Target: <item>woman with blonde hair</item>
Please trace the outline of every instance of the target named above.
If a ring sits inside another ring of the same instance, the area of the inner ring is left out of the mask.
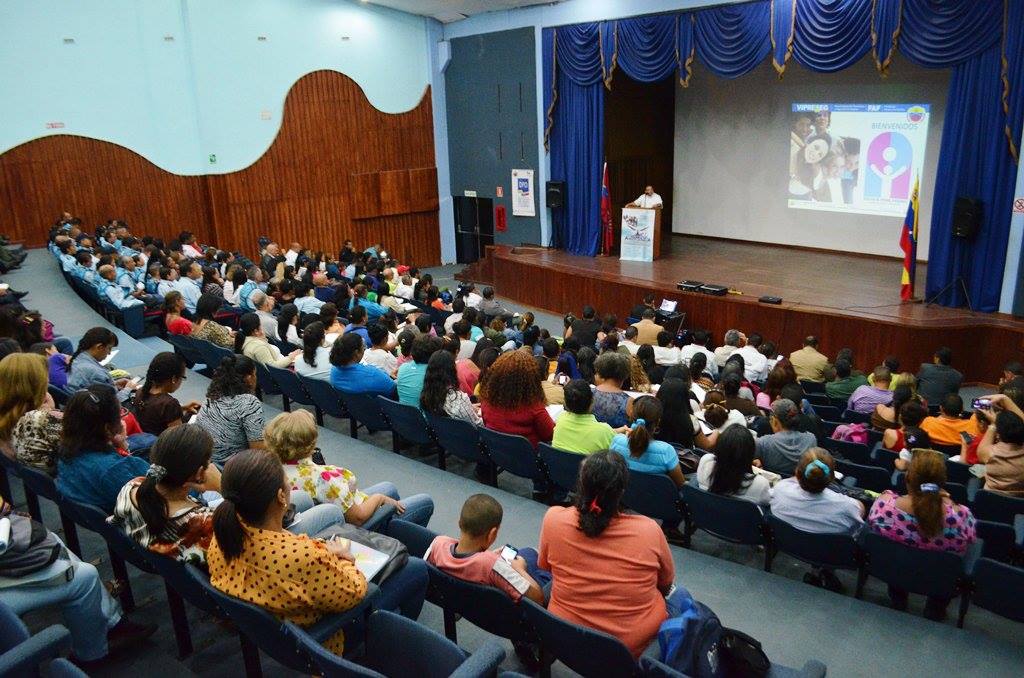
[[[872,505],[868,518],[870,529],[889,539],[914,548],[943,551],[963,554],[976,539],[975,519],[969,508],[955,503],[943,488],[946,481],[946,457],[938,451],[920,449],[914,451],[906,479],[907,494],[902,497],[887,489]],[[950,600],[929,597],[925,609],[925,616],[932,619],[943,619]],[[907,592],[889,586],[889,595],[895,608],[903,610],[907,604]]]
[[[31,353],[13,353],[0,360],[0,383],[4,384],[0,392],[0,451],[8,457],[51,474],[56,472],[56,455],[60,442],[62,415],[56,408],[47,390],[48,374],[46,359],[42,355]]]
[[[317,447],[318,428],[311,413],[305,409],[280,414],[267,425],[264,433],[266,448],[282,462],[291,490],[306,492],[316,503],[337,505],[343,510],[346,522],[369,529],[383,529],[393,513],[403,520],[426,526],[433,512],[434,506],[429,494],[417,494],[402,500],[395,486],[389,482],[382,482],[363,490],[359,489],[356,475],[344,467],[317,463],[313,458],[314,453],[320,451]]]
[[[652,389],[652,385],[643,364],[637,356],[631,354],[628,356],[629,366],[629,390],[642,393],[651,393]]]

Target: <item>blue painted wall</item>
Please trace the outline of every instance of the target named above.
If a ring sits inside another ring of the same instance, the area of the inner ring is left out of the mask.
[[[372,105],[385,112],[402,113],[418,105],[429,82],[428,19],[348,0],[35,0],[26,2],[11,0],[0,5],[0,153],[32,139],[54,133],[76,134],[118,143],[142,155],[161,168],[179,174],[228,173],[253,164],[271,144],[279,129],[285,96],[293,83],[305,74],[318,69],[336,69],[358,82]],[[46,129],[53,122],[63,123],[64,128]]]

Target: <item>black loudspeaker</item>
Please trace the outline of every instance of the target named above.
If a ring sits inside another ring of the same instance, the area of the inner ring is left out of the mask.
[[[563,181],[548,181],[546,184],[546,207],[553,209],[559,209],[563,207],[565,198],[566,188],[566,183]]]
[[[952,232],[955,237],[969,239],[973,237],[981,226],[982,214],[982,203],[977,199],[961,196],[956,199],[953,211]]]

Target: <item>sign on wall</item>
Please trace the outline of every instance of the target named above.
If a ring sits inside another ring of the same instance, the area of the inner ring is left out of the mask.
[[[536,216],[534,189],[534,170],[524,169],[515,169],[511,170],[512,178],[512,200],[513,216],[524,216],[531,217]]]
[[[655,210],[649,209],[625,208],[622,211],[620,254],[620,260],[627,261],[640,261],[649,262],[653,260],[653,250],[655,227]]]

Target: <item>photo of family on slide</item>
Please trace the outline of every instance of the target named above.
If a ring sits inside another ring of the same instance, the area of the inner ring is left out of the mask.
[[[854,189],[859,182],[861,141],[858,137],[834,136],[830,133],[831,112],[827,110],[817,111],[799,111],[791,114],[791,124],[788,198],[794,200],[841,205],[853,204]]]

